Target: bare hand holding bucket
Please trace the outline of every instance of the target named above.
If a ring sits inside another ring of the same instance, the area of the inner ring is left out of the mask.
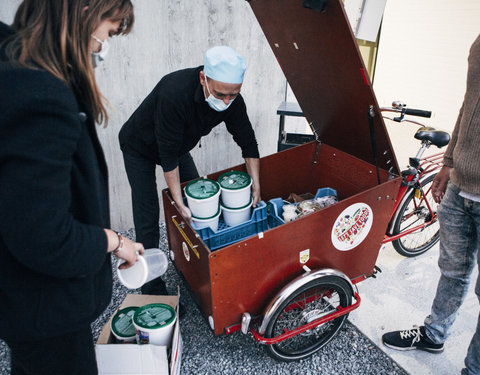
[[[179,205],[178,207],[181,214],[185,219],[186,220],[191,224],[192,222],[192,215],[191,211],[187,206],[183,205],[181,206]]]
[[[104,229],[107,236],[108,244],[107,252],[113,253],[117,258],[126,261],[119,266],[120,269],[126,269],[132,267],[138,260],[138,256],[144,254],[144,246],[140,243],[134,242],[127,238],[123,236],[118,234],[112,230],[108,229]]]
[[[118,261],[118,265],[117,274],[120,282],[129,289],[136,289],[148,282],[159,277],[165,273],[168,267],[168,259],[164,252],[158,249],[147,249],[144,254],[138,257],[138,261],[131,267],[125,267],[121,260]]]
[[[190,223],[192,223],[192,214],[190,210],[183,202],[182,192],[180,180],[179,168],[178,165],[175,169],[164,173],[165,180],[169,189],[173,199],[177,205],[180,212],[183,217]]]

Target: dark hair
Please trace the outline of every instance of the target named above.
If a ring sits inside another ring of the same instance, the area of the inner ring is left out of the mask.
[[[100,123],[108,119],[102,96],[96,83],[89,48],[92,33],[98,28],[102,21],[109,20],[114,22],[121,21],[121,25],[116,35],[130,33],[134,21],[133,6],[130,0],[24,0],[20,5],[16,13],[12,27],[16,33],[6,40],[6,53],[9,60],[29,68],[40,68],[44,69],[63,81],[76,92],[92,110],[95,120]]]

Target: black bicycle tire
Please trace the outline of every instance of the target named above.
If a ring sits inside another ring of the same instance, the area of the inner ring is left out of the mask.
[[[407,248],[402,241],[403,236],[396,240],[392,241],[393,246],[398,253],[406,257],[414,257],[424,253],[430,249],[438,242],[439,238],[439,230],[436,233],[420,246],[417,246],[414,251],[410,248]],[[400,232],[400,228],[404,214],[408,207],[414,197],[414,187],[407,192],[407,197],[402,204],[398,209],[399,213],[394,222],[393,231],[392,235],[398,235]],[[432,182],[436,175],[436,173],[429,175],[420,180],[423,187],[433,183]],[[414,233],[405,236],[405,237],[413,235],[419,232],[412,232]],[[427,194],[431,194],[426,188]],[[436,221],[435,222],[429,225],[434,225]]]
[[[265,337],[269,338],[273,337],[273,331],[278,319],[286,307],[291,305],[295,298],[309,290],[316,287],[321,287],[333,289],[339,294],[340,300],[339,302],[342,307],[350,306],[352,302],[352,293],[351,288],[345,280],[338,276],[325,276],[304,285],[299,288],[285,301],[281,305],[274,314],[265,331]],[[288,355],[278,347],[283,343],[269,345],[265,345],[265,349],[268,355],[277,360],[284,362],[290,362],[306,358],[312,355],[330,342],[340,329],[347,318],[348,313],[324,324],[332,324],[333,329],[329,329],[326,334],[322,334],[321,339],[309,348],[300,353]],[[296,336],[287,340],[293,340]]]

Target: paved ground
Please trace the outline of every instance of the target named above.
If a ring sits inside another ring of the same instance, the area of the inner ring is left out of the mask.
[[[227,336],[223,335],[215,337],[212,333],[208,324],[201,314],[182,282],[174,267],[170,266],[166,274],[167,285],[170,291],[175,290],[176,284],[180,285],[182,302],[187,306],[187,312],[184,318],[180,321],[184,347],[182,363],[182,374],[209,375],[245,374],[252,375],[283,374],[299,374],[303,375],[316,374],[327,375],[331,374],[382,375],[404,375],[409,374],[380,349],[366,336],[348,321],[339,333],[328,345],[315,355],[303,361],[292,363],[283,363],[277,362],[266,355],[261,345],[257,344],[251,337],[238,333]],[[114,294],[111,305],[106,311],[92,326],[95,337],[97,337],[102,327],[112,313],[119,305],[127,292],[126,288],[120,285],[115,276],[114,285]],[[0,341],[0,375],[9,375],[9,357],[8,350],[4,343]],[[164,227],[162,227],[161,249],[167,251]]]
[[[381,251],[376,264],[384,271],[375,279],[369,279],[358,284],[362,302],[361,306],[350,314],[349,318],[351,322],[407,371],[413,375],[459,375],[461,370],[464,366],[464,359],[468,346],[475,331],[479,312],[479,303],[474,292],[475,282],[478,276],[478,269],[474,270],[466,299],[459,311],[458,316],[452,328],[450,337],[445,344],[445,351],[440,354],[432,354],[421,351],[399,351],[388,348],[382,345],[380,341],[382,334],[391,330],[410,329],[414,325],[422,325],[425,317],[429,313],[440,274],[437,264],[439,249],[437,245],[426,253],[414,258],[404,258],[395,251],[392,246],[388,245]]]

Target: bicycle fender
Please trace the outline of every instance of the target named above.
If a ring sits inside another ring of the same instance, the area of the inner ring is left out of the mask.
[[[415,189],[412,187],[407,190],[399,204],[396,211],[392,217],[388,226],[387,232],[388,236],[393,234],[394,225],[397,219],[399,214],[399,210],[398,210],[411,195],[415,193]],[[437,171],[433,171],[419,178],[419,182],[421,182],[432,175],[436,175]]]
[[[345,274],[338,270],[326,268],[307,272],[299,276],[281,289],[266,308],[262,323],[259,328],[258,332],[262,335],[265,333],[267,327],[275,312],[285,300],[286,300],[299,288],[315,280],[317,280],[327,276],[335,276],[344,279],[350,287],[353,296],[354,294],[354,290],[352,282]]]

